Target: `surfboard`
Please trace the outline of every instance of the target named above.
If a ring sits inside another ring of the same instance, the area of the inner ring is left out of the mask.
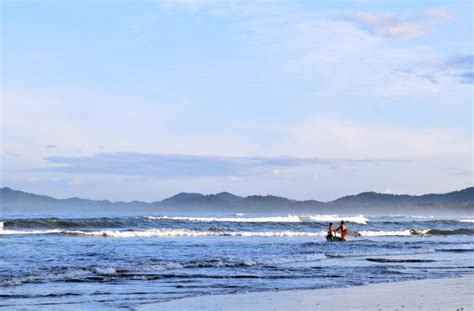
[[[355,237],[359,237],[362,235],[359,232],[355,231],[346,230],[346,236]]]
[[[351,231],[346,229],[346,237],[360,237],[362,236],[359,232],[355,231]],[[327,239],[328,242],[337,242],[344,241],[341,237],[337,236],[334,236],[332,240]]]

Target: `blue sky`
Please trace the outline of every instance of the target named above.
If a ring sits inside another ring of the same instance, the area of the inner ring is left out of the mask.
[[[231,1],[50,1],[1,1],[1,86],[2,106],[1,185],[61,197],[77,196],[117,200],[158,200],[182,191],[209,193],[228,191],[239,195],[272,194],[298,199],[332,200],[342,195],[370,191],[417,194],[455,190],[473,185],[473,111],[474,55],[472,3],[468,1]]]

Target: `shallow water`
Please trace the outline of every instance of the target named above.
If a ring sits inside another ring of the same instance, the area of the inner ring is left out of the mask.
[[[0,218],[4,228],[0,232],[0,308],[55,309],[127,309],[139,304],[199,295],[267,290],[336,287],[414,279],[451,277],[474,272],[474,224],[471,218],[438,219],[433,217],[413,217],[399,216],[383,217],[319,215],[304,216],[280,215],[205,215],[191,216],[137,215],[118,217],[18,217]],[[347,243],[326,242],[324,238],[329,220],[335,222],[345,219],[350,230],[359,232],[362,236],[349,238]]]

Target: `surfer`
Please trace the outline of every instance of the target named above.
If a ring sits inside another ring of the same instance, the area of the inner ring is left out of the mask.
[[[333,223],[330,223],[329,225],[328,232],[326,237],[327,241],[333,241],[334,239],[335,234],[335,230],[333,226]]]
[[[340,229],[341,235],[341,240],[344,241],[345,241],[345,237],[347,232],[347,228],[344,222],[345,221],[341,221],[341,225],[334,231],[339,231]]]

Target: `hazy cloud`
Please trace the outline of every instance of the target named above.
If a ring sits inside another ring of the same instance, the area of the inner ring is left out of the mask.
[[[3,153],[6,155],[7,155],[15,157],[21,157],[23,156],[17,153],[7,151]]]
[[[397,73],[415,76],[429,81],[434,84],[437,84],[440,79],[448,77],[449,78],[454,78],[461,84],[474,84],[474,55],[470,54],[466,55],[459,55],[453,56],[435,64],[424,64],[416,66],[410,69],[404,68],[398,68],[393,71]]]
[[[468,177],[470,176],[474,176],[474,170],[470,169],[458,168],[447,167],[449,168],[442,168],[447,171],[448,171],[448,174],[454,176],[464,176]]]
[[[337,167],[349,165],[358,165],[377,162],[398,161],[387,159],[331,159],[284,157],[232,157],[156,154],[134,153],[99,153],[94,155],[83,157],[57,156],[44,158],[48,163],[59,165],[42,169],[42,171],[78,174],[97,174],[143,176],[153,178],[211,177],[222,176],[230,176],[236,178],[242,176],[266,174],[271,175],[281,175],[282,169],[318,165],[324,165],[332,167]]]
[[[460,78],[460,83],[467,84],[474,84],[474,72],[466,72],[461,74],[455,75]]]
[[[452,73],[451,75],[458,78],[460,83],[465,84],[474,84],[474,54],[469,54],[467,55],[458,55],[453,57],[449,59],[445,62],[441,64],[441,70],[446,71],[444,72]]]
[[[444,9],[431,9],[433,10],[429,10],[424,14],[427,16],[431,18],[442,20],[450,20],[454,18],[455,14],[453,11]]]
[[[449,67],[450,67],[462,69],[471,69],[472,71],[474,64],[474,54],[470,54],[466,55],[457,55],[453,57],[452,57],[442,64]]]
[[[419,73],[413,70],[409,69],[408,69],[396,68],[398,69],[394,69],[394,73],[404,74],[408,75],[412,75],[417,77],[428,81],[433,84],[437,84],[438,82],[436,78],[433,74],[423,73]]]

